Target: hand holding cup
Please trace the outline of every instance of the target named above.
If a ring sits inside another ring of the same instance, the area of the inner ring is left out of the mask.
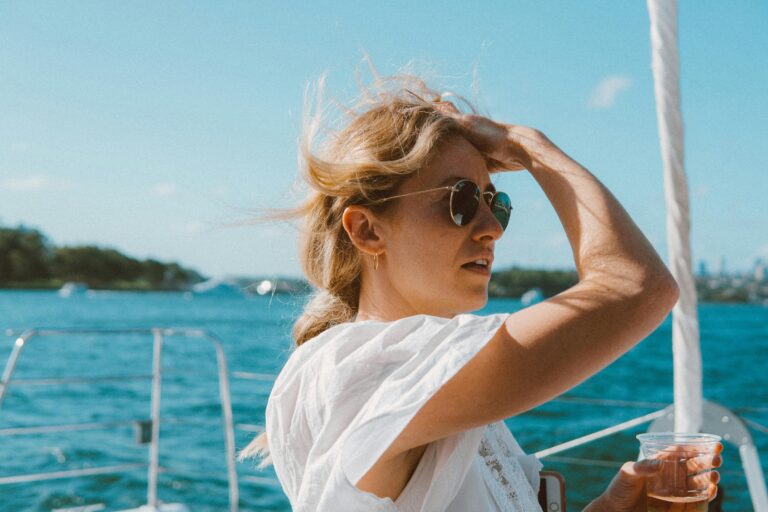
[[[646,459],[657,461],[659,470],[646,478],[647,512],[685,511],[706,512],[709,502],[716,496],[719,473],[713,469],[722,465],[720,437],[708,434],[653,433],[639,435],[642,455]]]

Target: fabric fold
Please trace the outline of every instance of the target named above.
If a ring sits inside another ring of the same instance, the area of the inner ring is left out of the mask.
[[[359,490],[355,485],[369,470],[429,399],[485,346],[502,326],[509,313],[486,315],[463,314],[450,318],[416,315],[392,322],[364,321],[336,325],[295,350],[276,381],[267,406],[267,429],[276,472],[295,511],[349,510],[396,511],[394,501]],[[444,511],[456,495],[477,453],[485,427],[478,427],[435,441],[433,472],[423,500],[421,511]]]

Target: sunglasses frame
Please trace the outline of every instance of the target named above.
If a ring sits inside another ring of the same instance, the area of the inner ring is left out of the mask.
[[[488,191],[482,192],[478,184],[467,178],[459,179],[453,186],[444,186],[392,196],[376,200],[374,203],[387,201],[393,199],[435,191],[442,190],[451,190],[449,202],[449,215],[454,224],[460,227],[466,226],[456,221],[453,209],[453,204],[454,194],[457,190],[458,185],[463,182],[467,182],[475,186],[476,193],[479,192],[484,198],[490,196],[486,203],[493,213],[492,207],[493,201],[498,194],[504,194],[508,199],[509,195],[502,191]],[[472,220],[477,212],[476,208],[474,212],[470,217],[467,224]],[[514,206],[509,205],[510,213],[510,217]],[[502,224],[502,228],[505,230],[507,226]]]

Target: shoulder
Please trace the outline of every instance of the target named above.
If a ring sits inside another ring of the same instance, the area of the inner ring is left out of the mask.
[[[485,339],[499,328],[508,314],[479,315],[467,313],[448,318],[423,314],[415,315],[388,322],[369,320],[339,324],[332,327],[293,350],[274,383],[269,402],[273,407],[280,397],[288,398],[287,406],[293,408],[300,399],[301,394],[311,393],[324,395],[314,397],[325,402],[334,401],[341,395],[353,393],[359,396],[372,392],[379,384],[404,364],[430,358],[446,352],[463,352],[478,339]]]
[[[369,320],[347,324],[351,326],[355,326],[360,329],[355,334],[362,335],[379,333],[389,339],[395,338],[399,336],[416,336],[421,337],[440,334],[445,335],[449,334],[452,330],[472,328],[477,329],[478,333],[482,332],[484,328],[492,329],[498,326],[510,314],[504,313],[485,315],[480,315],[469,313],[464,313],[449,317],[442,317],[431,315],[421,314],[405,317],[394,321],[384,322]]]
[[[295,400],[299,392],[307,392],[311,388],[323,393],[327,400],[334,400],[334,395],[352,392],[358,394],[364,394],[404,364],[426,359],[446,352],[465,351],[479,340],[488,338],[502,325],[508,314],[477,315],[466,313],[447,318],[423,314],[415,315],[388,322],[369,320],[339,324],[332,327],[293,350],[277,378],[270,395],[271,400],[286,394]]]
[[[339,326],[328,340],[318,345],[318,358],[314,361],[320,368],[332,372],[334,380],[340,383],[350,380],[357,381],[361,379],[373,383],[384,378],[403,365],[411,365],[416,361],[428,359],[445,353],[465,350],[466,346],[476,344],[477,340],[486,338],[496,332],[508,315],[500,314],[483,316],[472,314],[462,314],[449,318],[420,314],[389,322],[371,321],[362,321]]]
[[[299,371],[332,370],[334,377],[341,378],[358,374],[365,375],[365,366],[388,366],[410,358],[409,354],[429,352],[444,344],[456,348],[456,344],[444,342],[457,339],[484,338],[496,331],[510,314],[504,313],[485,315],[465,313],[448,318],[424,314],[414,315],[387,322],[368,320],[338,324],[305,343],[294,352],[283,370],[286,373]]]

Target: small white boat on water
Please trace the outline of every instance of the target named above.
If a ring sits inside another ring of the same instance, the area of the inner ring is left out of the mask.
[[[528,306],[542,301],[544,298],[541,288],[535,287],[525,292],[521,297],[521,301],[524,306]]]
[[[63,298],[68,298],[73,296],[84,295],[89,289],[87,284],[82,282],[66,282],[58,291],[58,295]]]
[[[222,297],[220,296],[238,296],[242,297],[244,294],[240,286],[232,280],[219,278],[215,278],[194,285],[191,290],[194,296],[202,295]]]
[[[272,281],[266,280],[262,280],[256,287],[256,292],[260,295],[264,295],[274,290],[275,290],[275,285]]]

